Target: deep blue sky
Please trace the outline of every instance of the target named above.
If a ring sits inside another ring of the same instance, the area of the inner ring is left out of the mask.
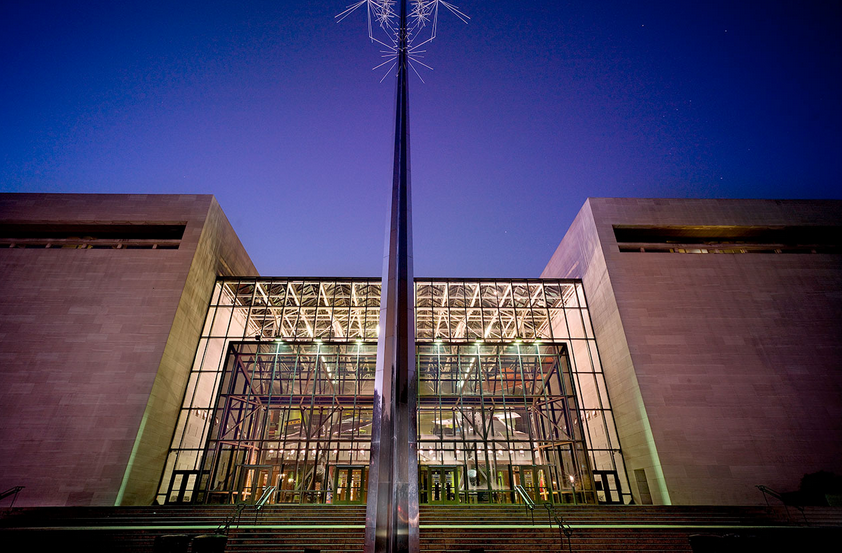
[[[467,26],[445,13],[426,61],[435,67],[411,82],[411,127],[416,275],[426,276],[538,276],[587,196],[842,198],[842,2],[748,1],[554,2],[457,0],[473,20]],[[217,197],[262,275],[379,276],[391,173],[394,80],[370,69],[379,62],[378,48],[368,44],[362,12],[337,25],[332,17],[344,8],[344,1],[46,2],[11,0],[0,5],[0,191],[146,193],[212,193]]]

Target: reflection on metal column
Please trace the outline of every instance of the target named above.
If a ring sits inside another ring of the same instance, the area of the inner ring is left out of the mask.
[[[398,37],[395,141],[391,212],[385,251],[375,384],[371,455],[366,521],[365,551],[369,553],[380,552],[417,552],[419,548],[418,533],[418,490],[416,440],[416,416],[417,388],[415,360],[414,305],[410,183],[409,140],[407,24],[406,0],[401,0]]]

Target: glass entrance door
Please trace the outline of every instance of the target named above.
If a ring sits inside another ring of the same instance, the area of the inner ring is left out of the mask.
[[[366,467],[362,466],[336,466],[334,469],[334,490],[333,503],[338,504],[361,503],[365,502],[366,497],[367,475]]]
[[[622,501],[618,475],[616,471],[608,471],[594,470],[593,473],[597,498],[600,503],[621,503]]]
[[[431,503],[456,503],[460,502],[460,477],[461,467],[457,466],[420,466],[419,469],[419,494],[422,502]]]
[[[553,502],[553,490],[550,483],[548,466],[512,465],[512,481],[515,486],[519,485],[523,487],[531,499],[538,503],[549,503]]]
[[[166,503],[190,503],[193,498],[193,493],[195,489],[199,471],[193,470],[174,470],[172,474],[169,491],[167,496]]]
[[[274,475],[276,467],[273,465],[245,465],[239,465],[241,466],[239,487],[240,493],[239,502],[255,502],[260,498],[265,488],[274,484]]]

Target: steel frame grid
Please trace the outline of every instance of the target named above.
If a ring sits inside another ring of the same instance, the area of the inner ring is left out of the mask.
[[[415,280],[415,305],[419,312],[446,296],[445,308],[451,313],[472,309],[484,329],[487,321],[504,320],[497,312],[511,305],[530,310],[546,310],[550,322],[533,340],[521,338],[532,334],[504,334],[501,343],[563,343],[567,345],[572,377],[575,381],[585,436],[591,467],[616,470],[626,499],[630,495],[607,392],[581,281],[574,279],[484,279],[420,278]],[[294,295],[305,292],[299,299],[305,308],[320,302],[322,308],[337,309],[339,321],[348,320],[351,307],[379,310],[380,280],[370,278],[258,278],[228,278],[219,278],[209,303],[206,321],[185,395],[182,412],[161,482],[159,500],[165,501],[171,470],[200,466],[201,453],[209,438],[210,398],[218,387],[223,353],[231,341],[264,338],[261,325],[267,318],[267,307],[281,307],[288,310],[283,317],[300,319],[293,306],[296,301],[285,292],[291,288]],[[355,343],[359,341],[371,346],[377,330],[375,325],[371,337],[364,340],[335,331],[337,325],[332,322],[317,327],[334,329],[325,334],[333,342]],[[457,345],[477,342],[467,339],[443,334],[417,340],[418,346],[440,343]],[[286,343],[308,343],[322,339],[294,334],[279,336]],[[512,295],[512,305],[502,301],[508,288],[522,293]],[[443,328],[454,328],[459,324],[451,318],[441,322]],[[478,289],[482,303],[470,305]],[[496,285],[498,292],[495,300],[491,285]],[[261,289],[269,296],[271,303],[264,298]],[[278,336],[269,335],[264,339],[274,339]]]

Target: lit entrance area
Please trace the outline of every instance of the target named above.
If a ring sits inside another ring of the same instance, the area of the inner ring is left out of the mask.
[[[593,503],[597,500],[583,436],[584,432],[564,345],[538,344],[418,344],[419,390],[419,493],[421,503],[519,503],[526,496],[539,503]]]
[[[337,504],[345,504],[364,503],[367,491],[367,467],[361,466],[333,466],[334,476],[333,488],[334,492],[333,498],[329,498],[329,502]]]
[[[231,344],[203,465],[208,475],[199,490],[196,500],[207,503],[253,503],[266,492],[268,503],[307,503],[338,504],[361,503],[365,502],[370,441],[375,346],[366,344],[292,343],[273,342],[267,343],[241,342]]]
[[[239,474],[239,481],[237,487],[240,491],[240,500],[248,502],[257,500],[261,495],[264,489],[277,482],[277,471],[275,465],[240,465],[237,471]]]
[[[421,503],[454,503],[465,502],[466,498],[460,487],[460,474],[463,468],[459,466],[423,466],[419,467],[419,494]]]
[[[551,485],[548,477],[550,473],[549,467],[545,466],[539,466],[517,465],[511,467],[513,484],[522,486],[528,496],[535,502],[552,502],[554,498],[553,493],[554,491]],[[556,494],[555,499],[559,498]]]

